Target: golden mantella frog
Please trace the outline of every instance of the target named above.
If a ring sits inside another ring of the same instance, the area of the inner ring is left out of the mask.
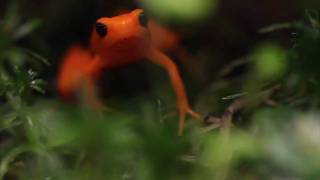
[[[58,91],[63,97],[67,98],[80,89],[84,89],[89,101],[98,102],[98,98],[94,96],[95,83],[98,79],[102,71],[109,68],[116,68],[145,59],[147,59],[165,69],[168,73],[170,77],[172,85],[177,96],[177,105],[179,113],[179,125],[178,134],[182,136],[185,120],[186,113],[195,118],[200,118],[199,114],[193,111],[190,107],[183,82],[180,76],[179,72],[175,63],[156,46],[151,39],[152,35],[148,27],[148,18],[142,9],[137,9],[128,13],[112,17],[104,17],[97,20],[91,35],[90,44],[89,49],[78,45],[71,47],[64,57],[58,77],[57,84]]]

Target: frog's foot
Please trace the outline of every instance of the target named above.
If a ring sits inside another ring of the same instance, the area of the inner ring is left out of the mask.
[[[196,119],[200,119],[201,118],[200,114],[199,114],[194,111],[187,105],[188,106],[179,106],[179,122],[178,135],[181,136],[182,136],[184,128],[185,122],[185,118],[188,113],[191,117],[192,117]]]

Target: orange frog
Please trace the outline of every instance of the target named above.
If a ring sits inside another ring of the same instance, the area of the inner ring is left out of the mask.
[[[145,14],[142,9],[137,9],[132,12],[109,18],[105,17],[101,18],[96,21],[94,29],[91,36],[89,50],[80,46],[74,46],[69,50],[63,60],[57,83],[58,91],[63,97],[68,98],[80,89],[84,90],[85,94],[91,102],[100,104],[98,100],[94,95],[95,83],[102,71],[109,68],[115,68],[139,61],[145,58],[165,69],[168,73],[170,77],[172,85],[177,96],[177,104],[179,112],[179,126],[178,133],[182,136],[186,114],[190,114],[193,118],[200,118],[200,115],[193,111],[190,107],[183,83],[176,65],[170,58],[159,50],[152,41],[150,32],[148,28],[148,18]]]

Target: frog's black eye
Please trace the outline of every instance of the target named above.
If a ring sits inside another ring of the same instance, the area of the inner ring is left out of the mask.
[[[103,37],[107,35],[108,31],[107,25],[106,25],[102,23],[97,22],[95,25],[95,29],[97,33],[100,37]]]
[[[149,19],[147,15],[143,12],[142,11],[139,15],[139,22],[141,26],[146,27],[147,27],[147,26]]]

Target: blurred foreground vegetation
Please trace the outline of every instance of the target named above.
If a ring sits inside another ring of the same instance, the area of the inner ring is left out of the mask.
[[[268,26],[260,29],[258,33],[271,35],[280,31],[288,35],[285,43],[276,41],[261,40],[245,55],[223,64],[223,59],[208,52],[208,47],[201,47],[195,58],[199,58],[201,62],[215,60],[214,70],[204,68],[207,79],[204,85],[186,80],[189,95],[193,101],[193,107],[205,116],[203,122],[189,119],[183,137],[177,137],[177,115],[175,111],[175,98],[168,83],[166,74],[151,65],[146,65],[148,76],[153,88],[147,93],[133,97],[109,97],[105,103],[111,107],[112,111],[98,112],[87,107],[85,103],[71,104],[63,102],[56,96],[51,94],[54,90],[54,74],[51,69],[56,69],[58,55],[46,57],[54,51],[49,48],[50,42],[42,42],[36,35],[38,31],[47,24],[43,19],[31,17],[27,18],[19,13],[19,6],[13,3],[6,5],[0,19],[0,161],[0,179],[149,179],[320,179],[320,115],[319,110],[320,87],[319,74],[320,60],[320,11],[307,9],[304,16],[292,21]],[[191,41],[192,47],[197,46],[196,42]],[[184,11],[178,15],[189,14]],[[180,11],[174,8],[168,11]],[[62,48],[68,46],[61,43]],[[211,7],[216,8],[217,4]]]

